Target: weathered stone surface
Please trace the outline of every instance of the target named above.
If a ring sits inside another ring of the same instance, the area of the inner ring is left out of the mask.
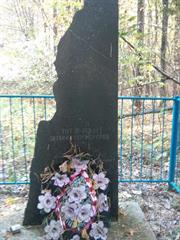
[[[59,43],[57,57],[55,63],[58,79],[54,86],[54,91],[57,107],[56,113],[52,120],[48,122],[40,122],[37,134],[37,138],[34,157],[32,162],[30,178],[32,182],[29,195],[29,201],[25,212],[24,225],[35,224],[40,224],[42,220],[36,208],[40,191],[40,184],[35,174],[39,174],[45,167],[53,162],[57,164],[62,163],[62,155],[69,149],[70,138],[72,138],[72,142],[80,147],[82,151],[86,151],[96,156],[100,154],[104,161],[108,174],[111,180],[110,191],[112,216],[117,218],[118,200],[118,185],[117,181],[118,177],[117,145],[117,104],[118,82],[118,0],[85,0],[85,5],[83,9],[75,14],[73,21],[69,28]]]
[[[172,207],[176,210],[180,212],[180,195],[175,195],[173,198],[172,203]]]
[[[138,203],[134,202],[127,202],[123,203],[120,203],[119,220],[118,222],[112,223],[109,233],[108,240],[121,240],[119,239],[126,240],[130,240],[128,239],[135,240],[156,240],[156,238],[148,223],[146,221],[143,213]]]

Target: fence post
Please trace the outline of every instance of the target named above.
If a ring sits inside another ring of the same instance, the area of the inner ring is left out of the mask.
[[[176,97],[174,100],[173,109],[172,129],[171,142],[170,155],[169,172],[169,177],[168,181],[169,185],[169,189],[174,190],[174,180],[175,176],[176,158],[177,140],[178,127],[179,127],[178,125],[179,115],[180,114],[179,109],[180,97]]]

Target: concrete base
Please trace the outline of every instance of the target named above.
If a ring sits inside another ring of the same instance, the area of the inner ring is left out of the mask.
[[[123,203],[120,203],[119,217],[119,221],[117,222],[113,222],[109,231],[109,233],[108,240],[156,240],[156,238],[148,223],[146,222],[145,217],[138,203],[134,202],[127,202]]]

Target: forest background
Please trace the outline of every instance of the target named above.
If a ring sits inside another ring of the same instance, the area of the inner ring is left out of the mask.
[[[70,24],[74,13],[83,7],[84,0],[0,0],[0,63],[0,93],[13,94],[52,94],[52,86],[56,79],[56,73],[53,64],[56,56],[57,44]],[[119,0],[119,95],[169,96],[178,95],[180,91],[180,0]]]

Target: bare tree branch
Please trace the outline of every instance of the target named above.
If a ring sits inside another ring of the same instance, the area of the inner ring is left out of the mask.
[[[157,71],[163,76],[165,77],[164,81],[169,80],[170,80],[177,84],[178,85],[180,85],[180,82],[178,80],[171,76],[167,73],[165,72],[159,67],[150,62],[149,64],[151,64],[153,68]],[[142,59],[143,57],[141,53],[136,49],[134,45],[127,40],[127,39],[122,36],[121,35],[121,39],[128,44],[131,48],[132,49],[134,50],[138,57]]]
[[[118,116],[118,119],[121,119],[130,117],[130,118],[144,115],[151,114],[161,113],[162,111],[162,109],[154,109],[156,110],[151,110],[143,112],[138,112],[131,114],[133,113],[125,114],[121,115],[123,116]],[[163,109],[164,112],[168,111],[172,111],[173,108],[172,107],[168,107]]]
[[[150,82],[139,85],[140,86],[134,86],[123,88],[120,90],[122,91],[135,88],[136,87],[136,88],[143,87],[149,85],[157,84],[158,83],[163,83],[160,81],[152,81],[154,82]]]

